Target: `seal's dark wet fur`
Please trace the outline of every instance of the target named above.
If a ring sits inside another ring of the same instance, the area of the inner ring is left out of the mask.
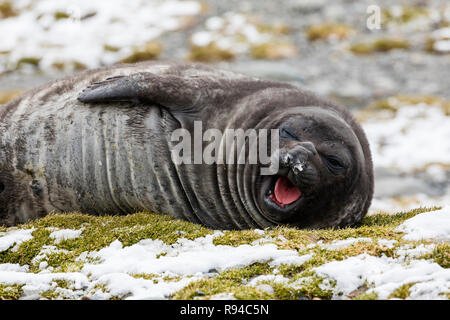
[[[369,146],[363,131],[347,109],[286,83],[262,80],[197,64],[155,63],[122,65],[87,71],[69,78],[58,80],[24,94],[0,108],[0,224],[9,226],[44,216],[48,213],[77,211],[93,214],[129,213],[144,210],[162,213],[220,229],[267,227],[283,224],[307,228],[347,226],[357,223],[367,212],[373,193],[373,171]],[[283,210],[268,202],[266,194],[271,187],[271,179],[259,175],[259,165],[175,165],[171,159],[171,133],[177,128],[185,128],[192,132],[195,120],[202,120],[203,129],[244,129],[279,128],[288,124],[296,139],[280,139],[280,148],[288,153],[293,152],[306,161],[305,172],[294,173],[289,163],[281,161],[283,173],[301,189],[304,195],[291,210]],[[325,156],[331,153],[342,154],[341,168],[335,171],[327,168]]]

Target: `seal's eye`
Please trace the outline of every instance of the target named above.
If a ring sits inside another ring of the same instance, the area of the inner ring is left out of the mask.
[[[326,155],[328,156],[324,156],[324,158],[328,167],[333,170],[339,170],[344,169],[344,165],[342,161],[338,157],[330,155]]]
[[[291,128],[287,127],[283,127],[281,128],[280,129],[280,135],[281,137],[286,139],[295,140],[299,141],[300,140],[293,130]]]
[[[2,193],[5,189],[5,185],[0,181],[0,193]]]

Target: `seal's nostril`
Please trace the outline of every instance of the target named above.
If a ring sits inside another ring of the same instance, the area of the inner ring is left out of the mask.
[[[305,163],[297,163],[293,168],[295,173],[298,174],[303,171],[306,165]]]

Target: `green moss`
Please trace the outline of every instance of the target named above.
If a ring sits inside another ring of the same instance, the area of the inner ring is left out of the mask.
[[[378,294],[374,292],[370,292],[372,293],[365,293],[361,295],[354,298],[354,300],[377,300],[378,298]]]
[[[0,92],[0,106],[1,104],[5,104],[8,102],[12,100],[19,95],[23,91],[17,90],[12,90],[10,91],[4,91]]]
[[[122,63],[135,63],[143,61],[152,60],[156,59],[161,53],[162,51],[162,47],[160,43],[154,41],[150,41],[143,46],[141,47],[135,47],[132,54],[131,54],[127,57],[121,60]]]
[[[292,278],[306,270],[304,265],[298,265],[292,264],[290,265],[284,264],[281,265],[277,267],[279,273],[285,277],[288,278]]]
[[[54,289],[50,289],[46,291],[41,293],[40,295],[42,298],[51,300],[58,299],[64,299],[65,297],[61,295],[61,293],[58,289],[69,289],[73,288],[73,282],[71,281],[57,279],[52,282],[52,287],[53,285]]]
[[[446,115],[450,115],[450,101],[446,100],[441,97],[430,95],[404,95],[400,94],[388,98],[375,101],[367,108],[373,110],[386,110],[391,111],[395,113],[402,107],[420,104],[433,105],[440,107],[444,111]]]
[[[429,37],[426,40],[424,50],[431,53],[437,53],[437,50],[436,52],[435,47],[436,39]]]
[[[406,40],[401,38],[387,37],[383,37],[375,40],[373,42],[359,43],[352,44],[349,48],[350,51],[354,53],[359,55],[368,54],[376,52],[385,52],[397,49],[405,50],[410,48],[410,43]]]
[[[411,293],[409,290],[415,283],[408,283],[410,284],[405,284],[399,287],[395,290],[389,295],[388,299],[395,298],[401,299],[405,299],[409,297]]]
[[[0,4],[0,19],[4,19],[16,16],[18,13],[14,8],[11,2],[9,1],[1,1]]]
[[[49,236],[51,232],[45,229],[38,229],[32,232],[33,238],[31,240],[24,242],[19,246],[18,250],[13,252],[11,248],[8,250],[0,252],[0,263],[16,263],[22,265],[30,265],[30,271],[37,271],[37,267],[33,269],[31,261],[34,257],[38,255],[44,245],[50,245],[52,241]]]
[[[449,301],[450,299],[450,293],[440,293],[439,295],[446,297]]]
[[[408,49],[410,46],[409,42],[403,39],[397,38],[389,38],[385,37],[387,38],[381,38],[376,40],[373,45],[375,51],[382,52],[391,51],[389,50],[398,49]]]
[[[252,57],[255,59],[267,59],[271,60],[288,58],[296,56],[297,51],[295,47],[291,44],[286,42],[284,43],[265,43],[251,46],[250,52]]]
[[[229,61],[234,59],[235,57],[234,53],[229,50],[223,49],[218,46],[214,43],[210,43],[209,45],[205,46],[192,46],[187,60],[193,61],[208,62],[225,61]]]
[[[296,300],[302,297],[305,297],[311,300],[314,299],[331,299],[333,295],[332,289],[324,289],[322,285],[324,279],[314,274],[309,277],[309,273],[304,273],[301,278],[308,279],[301,284],[295,287],[291,287],[280,284],[281,283],[274,284],[275,296],[278,299],[294,299]],[[335,285],[334,283],[331,283],[331,287]]]
[[[36,67],[39,65],[41,58],[35,57],[24,57],[20,59],[19,59],[17,63],[17,67],[19,68],[24,65],[31,65],[35,67]]]
[[[368,54],[372,53],[374,50],[373,45],[370,43],[354,43],[356,44],[352,44],[349,49],[354,53],[359,55]]]
[[[248,244],[261,238],[262,236],[254,231],[255,230],[244,230],[240,231],[226,231],[223,236],[217,237],[213,240],[214,245],[230,245],[237,246],[241,244]]]
[[[120,48],[115,46],[111,46],[111,45],[106,44],[105,43],[104,48],[105,51],[116,52],[120,51]]]
[[[55,20],[58,20],[70,18],[70,15],[68,13],[60,11],[58,11],[54,13],[54,16]]]
[[[0,300],[16,300],[20,298],[23,293],[22,289],[23,285],[4,285],[0,284]]]
[[[183,279],[183,277],[179,276],[165,276],[161,278],[161,275],[157,274],[147,274],[141,273],[143,274],[131,274],[131,276],[137,279],[153,280],[154,283],[158,283],[160,279],[160,278],[164,281],[168,282],[173,281],[179,281]]]
[[[382,15],[382,22],[392,22],[398,24],[403,24],[408,23],[418,18],[429,17],[430,13],[429,9],[423,7],[417,6],[400,6],[400,14],[394,14],[393,8],[386,8],[381,11]]]
[[[432,253],[423,256],[420,258],[427,259],[431,259],[442,267],[445,268],[450,268],[450,244],[448,243],[441,243],[437,244]]]
[[[419,208],[395,214],[379,214],[367,216],[356,227],[350,228],[332,229],[334,228],[312,230],[308,229],[300,229],[285,227],[278,227],[271,229],[267,229],[263,235],[258,234],[252,230],[234,231],[228,231],[223,235],[214,239],[213,241],[215,245],[223,245],[238,246],[244,244],[250,244],[256,240],[263,238],[274,239],[270,242],[276,243],[279,248],[300,250],[305,248],[309,244],[320,241],[329,242],[337,239],[341,239],[365,237],[376,239],[381,238],[396,239],[401,236],[393,230],[404,221],[418,214],[439,209],[437,206],[432,208]]]
[[[422,207],[418,208],[393,214],[376,214],[364,217],[359,226],[373,227],[377,226],[384,227],[388,226],[392,227],[396,227],[405,221],[419,214],[427,212],[434,211],[441,209],[441,207]]]
[[[341,40],[347,38],[355,32],[353,28],[347,25],[339,23],[326,23],[322,24],[313,25],[307,28],[306,32],[307,38],[311,41],[319,40],[336,39]]]
[[[282,35],[286,35],[290,33],[291,33],[291,28],[287,25],[283,23],[274,23],[272,24],[261,24],[263,25],[257,24],[256,26],[259,32],[264,33],[275,34]]]
[[[87,67],[86,65],[82,63],[77,61],[65,62],[57,62],[59,61],[52,63],[52,67],[60,71],[66,70],[67,69],[71,69],[75,71],[79,71],[87,69]]]

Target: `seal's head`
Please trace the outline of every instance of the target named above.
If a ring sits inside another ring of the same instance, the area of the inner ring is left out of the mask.
[[[277,224],[286,224],[305,228],[316,227],[348,226],[359,222],[366,213],[371,201],[373,190],[373,177],[371,157],[367,141],[361,127],[347,114],[342,114],[330,108],[318,107],[295,107],[276,120],[279,131],[279,170],[273,175],[260,176],[257,183],[256,200],[260,211],[267,219]]]

